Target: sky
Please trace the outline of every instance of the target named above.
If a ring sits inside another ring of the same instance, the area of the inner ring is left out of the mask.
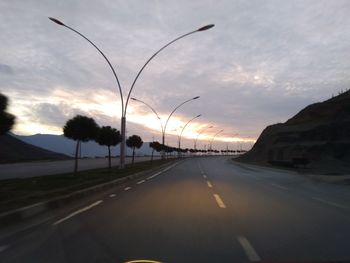
[[[111,71],[103,57],[83,38],[66,28],[51,22],[47,17],[54,17],[87,36],[106,54],[116,71],[122,86],[123,96],[126,97],[135,76],[147,59],[161,47],[177,37],[208,24],[215,24],[214,28],[188,36],[172,44],[155,57],[145,69],[137,81],[131,96],[148,103],[158,112],[163,123],[174,108],[186,100],[200,95],[200,99],[192,101],[179,108],[171,118],[167,130],[166,143],[175,146],[182,128],[188,121],[198,114],[203,115],[190,123],[183,132],[182,143],[183,147],[193,147],[194,139],[200,134],[197,147],[207,147],[215,134],[223,129],[214,140],[215,147],[238,147],[249,148],[266,126],[285,121],[309,104],[325,100],[349,88],[350,48],[350,1],[328,0],[277,1],[245,0],[200,1],[130,0],[126,1],[60,0],[14,0],[8,1],[0,0],[0,92],[9,97],[10,101],[9,111],[18,117],[13,132],[24,135],[37,134],[62,134],[62,128],[67,120],[78,114],[93,117],[99,125],[110,125],[120,130],[121,102],[118,87]],[[146,141],[161,140],[159,121],[150,109],[138,102],[130,101],[127,111],[127,135],[138,134]]]

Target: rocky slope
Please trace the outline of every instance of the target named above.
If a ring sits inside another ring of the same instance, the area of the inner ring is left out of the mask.
[[[350,90],[335,97],[323,102],[310,105],[305,108],[293,117],[284,123],[272,125],[264,129],[251,151],[241,157],[242,161],[264,164],[280,165],[285,166],[298,166],[298,162],[300,163],[304,162],[309,169],[324,173],[349,173],[350,169]]]

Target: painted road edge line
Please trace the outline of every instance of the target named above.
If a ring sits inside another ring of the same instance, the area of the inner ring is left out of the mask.
[[[207,184],[209,188],[212,188],[212,185],[210,181],[207,181]]]
[[[59,224],[73,217],[74,216],[86,211],[102,203],[103,201],[104,200],[99,200],[95,202],[90,205],[76,211],[61,219],[53,223],[52,225],[54,225],[54,226]]]
[[[145,180],[140,180],[142,181],[137,182],[137,184],[141,184],[145,182]]]
[[[312,199],[316,200],[323,203],[334,206],[340,208],[345,209],[349,209],[349,207],[344,205],[339,204],[329,201],[319,198],[315,197],[312,197]]]
[[[253,247],[247,239],[243,236],[238,236],[237,238],[242,247],[245,252],[247,256],[250,261],[255,262],[260,261],[261,259]]]
[[[213,194],[214,197],[217,203],[220,208],[226,208],[226,206],[218,194]]]

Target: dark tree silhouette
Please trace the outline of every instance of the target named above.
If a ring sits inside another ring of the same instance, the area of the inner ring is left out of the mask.
[[[63,129],[64,135],[66,137],[74,140],[77,141],[75,153],[75,160],[74,173],[76,173],[78,169],[78,150],[81,142],[86,142],[90,140],[96,140],[98,133],[99,128],[94,119],[87,117],[79,115],[78,115],[73,118],[69,120],[68,120]]]
[[[3,135],[10,131],[15,122],[15,116],[11,114],[6,112],[6,109],[8,105],[8,98],[0,93],[0,135]]]
[[[161,144],[157,141],[153,141],[155,142],[151,142],[149,143],[151,148],[152,148],[152,154],[151,161],[153,161],[153,158],[154,150],[158,152],[160,152],[161,151],[163,147],[162,148],[162,144]]]
[[[111,146],[115,146],[121,142],[121,136],[119,131],[109,126],[104,126],[100,128],[98,134],[96,141],[98,144],[103,145],[108,147],[108,167],[111,168],[111,153],[110,148]]]
[[[132,162],[132,164],[134,164],[135,148],[139,149],[143,144],[143,142],[140,136],[136,135],[133,135],[129,137],[128,138],[126,141],[126,144],[128,147],[133,149]]]

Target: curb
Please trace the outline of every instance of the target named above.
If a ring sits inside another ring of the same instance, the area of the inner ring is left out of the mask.
[[[41,214],[49,210],[53,210],[64,206],[72,202],[77,199],[83,198],[90,195],[122,184],[127,181],[135,179],[156,171],[161,170],[166,167],[170,167],[176,164],[182,160],[178,161],[172,162],[144,171],[139,172],[128,176],[116,179],[112,181],[100,184],[87,188],[73,192],[69,194],[57,197],[44,202],[41,202],[6,212],[0,214],[0,225],[4,226],[14,224],[24,219],[28,219]]]

